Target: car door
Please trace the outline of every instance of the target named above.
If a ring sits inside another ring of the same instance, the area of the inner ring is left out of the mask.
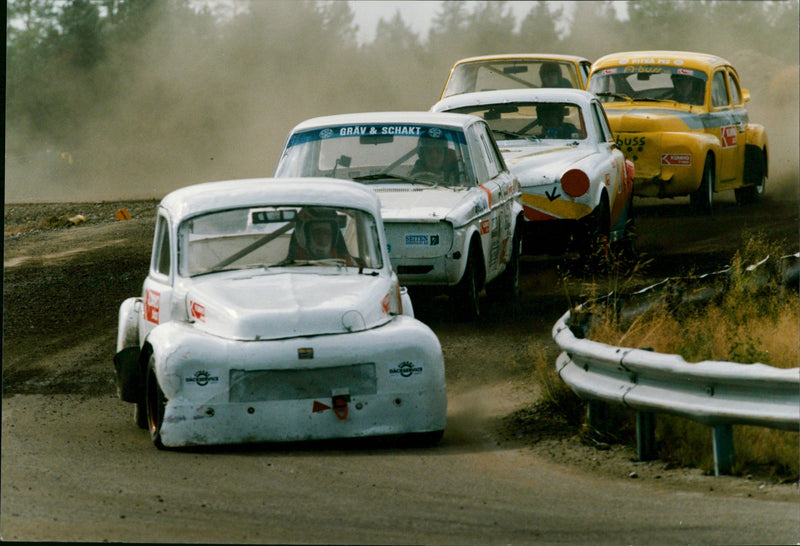
[[[740,138],[735,116],[732,108],[728,85],[727,71],[721,66],[714,73],[712,78],[711,99],[711,116],[713,120],[708,130],[718,138],[721,147],[717,170],[719,177],[716,190],[720,190],[735,183],[738,151]]]
[[[154,327],[170,319],[171,301],[172,297],[171,280],[173,273],[173,258],[176,254],[171,246],[174,242],[170,234],[170,222],[166,215],[160,213],[157,220],[149,274],[145,280],[143,288],[142,305],[142,311],[139,317],[140,345]]]
[[[487,271],[487,281],[491,280],[501,272],[504,264],[511,258],[511,240],[512,206],[515,193],[514,179],[505,164],[487,125],[483,122],[477,122],[469,128],[478,149],[473,153],[476,161],[481,163],[484,167],[477,170],[486,174],[479,174],[480,188],[487,193],[489,204],[489,213],[481,218],[479,227],[483,244],[484,258]],[[486,179],[480,180],[484,175]]]

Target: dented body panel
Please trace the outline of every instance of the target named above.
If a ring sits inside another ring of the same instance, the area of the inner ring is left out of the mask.
[[[290,441],[392,434],[441,433],[445,426],[446,398],[443,355],[437,338],[429,328],[414,318],[410,299],[390,266],[377,195],[359,184],[321,179],[289,179],[278,185],[268,178],[203,184],[178,190],[164,198],[159,208],[150,270],[141,297],[127,299],[121,306],[115,363],[119,397],[145,411],[153,442],[159,447],[266,441]],[[305,229],[301,221],[314,207],[333,211],[346,258],[288,259]]]

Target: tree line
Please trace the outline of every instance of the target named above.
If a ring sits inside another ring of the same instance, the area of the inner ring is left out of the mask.
[[[132,194],[163,193],[162,188],[210,178],[270,175],[286,134],[293,125],[311,116],[352,111],[427,109],[438,97],[452,62],[460,58],[491,53],[548,52],[580,55],[593,60],[609,52],[640,49],[676,49],[708,52],[729,58],[744,51],[788,65],[798,64],[798,2],[644,0],[627,3],[627,20],[620,20],[610,1],[578,2],[565,32],[563,6],[538,1],[520,21],[505,2],[440,2],[427,35],[418,35],[397,12],[377,24],[374,40],[359,44],[351,2],[306,0],[294,2],[256,0],[201,4],[190,0],[12,0],[7,3],[6,71],[6,174],[24,184],[44,150],[53,150],[62,185],[85,186],[112,178]]]

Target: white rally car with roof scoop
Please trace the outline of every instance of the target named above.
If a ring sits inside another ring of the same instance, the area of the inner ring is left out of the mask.
[[[609,243],[625,242],[623,249],[632,249],[631,227],[633,164],[626,160],[615,142],[602,106],[595,96],[583,90],[547,88],[487,91],[455,95],[439,101],[432,107],[433,111],[462,113],[481,117],[489,124],[507,164],[520,181],[526,222],[525,241],[526,252],[559,254],[573,248],[585,255],[605,257]]]
[[[174,191],[163,199],[158,209],[151,264],[141,297],[129,298],[121,305],[115,364],[119,397],[134,404],[137,424],[147,429],[158,448],[213,444],[296,441],[373,436],[409,435],[435,444],[446,424],[446,394],[443,356],[438,339],[428,327],[414,318],[410,300],[391,268],[377,195],[361,184],[325,179],[292,179],[274,183],[264,178],[199,184]]]
[[[518,181],[508,170],[487,124],[474,116],[420,112],[379,112],[330,116],[304,121],[291,131],[275,172],[275,178],[299,176],[325,176],[357,181],[372,188],[380,198],[392,263],[403,285],[449,292],[465,318],[480,315],[479,294],[484,286],[492,297],[511,299],[518,294],[521,208]]]

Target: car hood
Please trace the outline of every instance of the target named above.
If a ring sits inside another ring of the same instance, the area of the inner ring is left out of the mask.
[[[583,159],[596,152],[588,147],[556,145],[517,145],[504,143],[500,150],[509,169],[520,181],[522,188],[539,185],[551,184],[560,179],[561,175]]]
[[[485,193],[469,191],[462,188],[437,187],[420,189],[416,187],[412,188],[407,185],[387,185],[375,189],[382,206],[381,212],[384,222],[412,221],[421,222],[437,222],[447,219],[452,219],[456,209],[472,207],[477,200],[485,199]]]
[[[319,274],[308,272],[289,272],[285,273],[269,273],[248,277],[237,276],[221,279],[209,279],[192,287],[186,296],[187,314],[197,329],[225,338],[241,340],[263,340],[327,334],[337,334],[373,328],[389,321],[387,296],[392,284],[386,277],[352,273],[344,274]]]
[[[606,111],[609,123],[614,133],[625,132],[683,132],[693,129],[702,129],[702,123],[699,115],[690,111],[652,108],[614,109],[608,108]]]

